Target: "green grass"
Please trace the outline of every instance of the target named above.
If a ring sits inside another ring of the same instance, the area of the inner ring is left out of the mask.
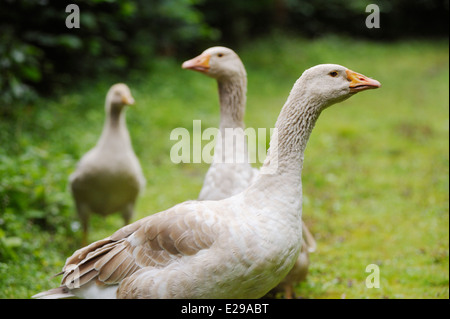
[[[297,295],[306,298],[449,298],[449,113],[448,42],[425,42],[375,43],[330,37],[313,41],[282,37],[255,41],[239,51],[247,69],[249,82],[246,121],[247,127],[272,127],[295,81],[305,69],[319,63],[337,63],[379,80],[384,85],[380,89],[362,93],[323,112],[312,134],[306,151],[303,173],[304,219],[316,237],[318,248],[311,256],[310,274],[306,282],[296,288]],[[81,236],[75,226],[77,219],[67,187],[67,178],[80,156],[94,145],[102,129],[104,96],[112,82],[105,78],[98,81],[89,80],[54,98],[43,99],[34,106],[20,105],[0,121],[0,220],[0,298],[28,298],[35,293],[58,285],[59,278],[48,278],[60,270],[65,260],[79,245]],[[192,129],[192,119],[201,119],[203,128],[217,126],[219,113],[216,85],[212,79],[180,68],[181,61],[160,59],[154,62],[152,71],[135,73],[121,80],[129,84],[138,104],[127,111],[127,120],[134,146],[147,178],[147,186],[138,203],[134,220],[162,210],[183,201],[197,198],[208,164],[173,164],[168,156],[174,141],[169,140],[170,131],[178,126]],[[123,224],[119,215],[92,219],[91,241],[106,237]],[[366,267],[376,263],[380,270],[380,288],[366,288]]]

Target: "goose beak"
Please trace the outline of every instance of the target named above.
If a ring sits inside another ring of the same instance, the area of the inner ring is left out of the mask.
[[[347,69],[346,72],[348,81],[350,82],[349,88],[351,93],[354,93],[369,89],[375,89],[381,87],[381,85],[379,81],[369,78],[363,75],[353,71]]]
[[[123,96],[122,99],[122,103],[125,105],[133,105],[135,102],[134,98],[131,96]]]
[[[200,72],[205,73],[209,71],[210,67],[209,62],[211,57],[210,54],[206,54],[204,53],[190,60],[186,61],[182,64],[182,68],[185,69],[189,69]]]

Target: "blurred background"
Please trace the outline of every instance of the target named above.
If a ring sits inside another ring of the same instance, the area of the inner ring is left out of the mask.
[[[208,166],[204,164],[174,164],[170,162],[170,131],[178,126],[192,129],[192,119],[202,119],[204,128],[218,125],[218,108],[216,84],[205,76],[180,69],[181,63],[213,45],[228,45],[239,54],[247,68],[249,82],[246,124],[252,127],[272,127],[293,83],[306,68],[321,63],[338,63],[379,80],[384,87],[353,98],[340,110],[332,110],[320,119],[308,147],[304,168],[304,217],[319,242],[318,252],[311,256],[311,270],[307,281],[295,289],[301,298],[448,298],[448,124],[448,45],[449,1],[445,0],[308,0],[0,0],[0,298],[24,298],[57,285],[58,279],[49,279],[80,244],[79,224],[67,186],[67,179],[81,156],[94,145],[101,131],[104,118],[104,98],[109,87],[116,82],[127,82],[138,104],[126,114],[134,146],[147,178],[147,187],[138,204],[135,220],[197,196]],[[92,220],[92,241],[106,237],[121,225],[120,216]],[[364,284],[366,264],[381,266],[382,289],[367,289]],[[76,3],[80,10],[80,28],[67,29],[65,6]],[[380,28],[366,28],[366,6],[372,3],[380,7]]]

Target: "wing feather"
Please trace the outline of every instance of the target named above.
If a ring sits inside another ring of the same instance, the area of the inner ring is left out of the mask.
[[[144,267],[150,267],[161,268],[167,266],[175,260],[198,253],[200,250],[209,248],[214,242],[215,238],[214,225],[218,221],[204,204],[196,204],[192,202],[186,202],[166,211],[147,217],[120,229],[111,236],[92,244],[77,251],[67,259],[63,272],[62,286],[73,287],[74,284],[84,285],[95,278],[97,284],[102,285],[118,284],[123,280]]]
[[[112,274],[116,272],[119,267],[128,256],[128,252],[124,252],[125,246],[122,242],[122,244],[115,246],[109,253],[105,255],[99,260],[94,264],[94,268],[99,271],[98,275],[98,279],[103,282],[109,283],[108,279],[110,278]]]

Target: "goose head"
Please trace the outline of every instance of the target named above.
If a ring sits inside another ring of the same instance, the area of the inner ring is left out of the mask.
[[[375,89],[381,86],[380,82],[353,71],[343,66],[335,64],[321,64],[306,70],[295,84],[296,89],[292,91],[304,94],[319,103],[315,105],[321,105],[320,111],[331,105],[342,101],[359,92],[370,89]]]
[[[231,79],[237,77],[245,77],[246,75],[245,67],[237,54],[232,50],[226,47],[216,46],[208,49],[198,56],[190,60],[186,61],[182,64],[182,68],[197,71],[216,79],[220,80],[223,79]]]
[[[126,84],[120,83],[113,85],[110,89],[107,94],[106,101],[106,107],[108,111],[113,110],[121,110],[125,106],[134,104],[134,99],[131,94],[129,87]]]

